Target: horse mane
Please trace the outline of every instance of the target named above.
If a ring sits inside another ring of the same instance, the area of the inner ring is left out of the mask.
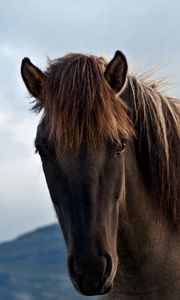
[[[74,54],[69,54],[61,58],[51,61],[48,68],[45,73],[46,77],[44,87],[43,95],[44,116],[50,129],[50,139],[55,146],[55,149],[58,155],[64,151],[72,150],[74,154],[80,152],[81,146],[90,148],[98,146],[103,140],[108,139],[114,142],[120,143],[122,136],[128,136],[132,134],[133,130],[126,112],[126,107],[122,100],[115,96],[108,85],[103,75],[105,63],[105,60],[92,55]],[[33,109],[38,110],[42,109],[42,105],[37,100]]]
[[[121,94],[116,96],[110,88],[103,75],[105,67],[107,63],[104,59],[92,55],[74,54],[69,54],[59,59],[50,61],[49,66],[45,74],[46,76],[43,93],[43,103],[35,99],[33,110],[37,111],[44,110],[43,117],[49,129],[49,138],[56,150],[57,156],[64,151],[71,150],[76,154],[84,146],[92,148],[97,146],[104,140],[109,139],[114,142],[120,143],[122,137],[130,137],[134,136],[134,142],[138,162],[143,174],[146,183],[152,194],[158,212],[161,212],[170,220],[171,224],[177,225],[180,221],[180,133],[180,109],[178,100],[166,96],[158,90],[159,81],[147,81],[147,74],[143,77],[139,78],[132,75],[128,75],[126,85]]]
[[[170,223],[176,226],[180,221],[180,100],[169,97],[160,92],[158,88],[160,85],[161,80],[150,81],[147,74],[138,78],[132,75],[128,75],[127,86],[124,93],[125,100],[128,96],[130,100],[127,99],[131,108],[131,117],[136,133],[135,146],[138,162],[148,187],[150,188],[158,212],[162,212],[170,221]]]

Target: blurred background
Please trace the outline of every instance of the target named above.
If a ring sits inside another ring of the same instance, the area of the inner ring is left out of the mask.
[[[126,56],[130,67],[144,60],[146,65],[142,69],[142,72],[158,64],[166,65],[159,72],[157,76],[168,76],[170,82],[177,83],[176,87],[170,90],[172,95],[180,95],[180,0],[153,0],[149,1],[137,0],[93,0],[89,1],[79,0],[25,0],[19,0],[13,1],[1,1],[0,14],[0,242],[8,241],[37,228],[57,222],[51,203],[43,175],[39,156],[34,154],[34,147],[33,143],[40,115],[33,114],[30,110],[30,104],[31,100],[20,76],[20,66],[22,58],[26,56],[44,71],[47,65],[47,58],[57,58],[69,52],[82,52],[105,56],[111,58],[117,49],[122,50]],[[0,283],[7,266],[2,267],[5,257],[0,255]],[[32,300],[34,296],[21,293],[18,299]],[[51,232],[50,228],[58,235],[56,225],[45,228]],[[39,231],[34,234],[42,233],[46,236],[45,231]],[[1,254],[6,252],[8,248],[2,249]],[[9,299],[15,300],[15,296]]]

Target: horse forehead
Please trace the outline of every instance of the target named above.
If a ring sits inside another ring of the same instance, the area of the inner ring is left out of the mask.
[[[105,160],[104,147],[102,149],[96,150],[87,150],[84,152],[78,154],[80,155],[74,155],[72,151],[72,153],[63,153],[61,159],[60,158],[62,166],[66,169],[67,168],[70,170],[76,170],[83,173],[85,172],[90,173],[98,170],[103,164]]]
[[[58,153],[58,157],[59,156],[57,160],[59,165],[64,169],[69,170],[76,170],[80,171],[86,169],[86,172],[91,172],[94,170],[96,170],[102,166],[106,160],[108,149],[106,142],[100,142],[97,148],[95,147],[89,148],[85,146],[80,149],[78,155],[76,152],[74,153],[73,149],[66,150],[68,151],[63,151],[63,142],[62,145],[62,152]],[[53,142],[53,141],[49,139],[49,133],[45,120],[42,120],[38,126],[35,141],[35,145],[40,145],[45,148],[54,149],[54,153],[56,153],[56,146]]]

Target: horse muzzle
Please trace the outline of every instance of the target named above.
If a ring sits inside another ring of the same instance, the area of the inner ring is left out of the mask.
[[[110,292],[112,285],[112,280],[111,282],[113,268],[112,261],[112,257],[108,254],[102,255],[104,256],[82,255],[76,256],[70,255],[68,259],[68,264],[69,274],[75,288],[82,294],[87,296],[100,295]]]

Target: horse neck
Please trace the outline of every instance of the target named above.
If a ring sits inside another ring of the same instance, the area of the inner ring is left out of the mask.
[[[119,263],[117,273],[114,282],[114,287],[112,291],[108,296],[104,296],[102,300],[115,300],[146,299],[150,300],[155,299],[171,299],[175,300],[179,299],[180,291],[180,267],[179,256],[180,242],[176,234],[170,229],[166,219],[156,215],[152,204],[153,200],[147,189],[138,166],[133,145],[127,148],[125,160],[126,162],[126,196],[124,201],[121,205],[119,221],[118,242],[118,249]]]
[[[120,210],[119,239],[121,242],[121,232],[127,233],[127,241],[133,252],[137,257],[142,255],[144,256],[146,252],[150,250],[155,240],[157,245],[158,238],[165,238],[170,230],[168,227],[168,223],[166,219],[156,213],[153,203],[154,203],[151,193],[149,192],[144,179],[141,173],[141,171],[137,162],[136,156],[133,144],[130,144],[126,152],[125,162],[125,172],[126,176],[125,180],[126,188],[126,194],[124,202]],[[123,215],[121,220],[121,214]]]

